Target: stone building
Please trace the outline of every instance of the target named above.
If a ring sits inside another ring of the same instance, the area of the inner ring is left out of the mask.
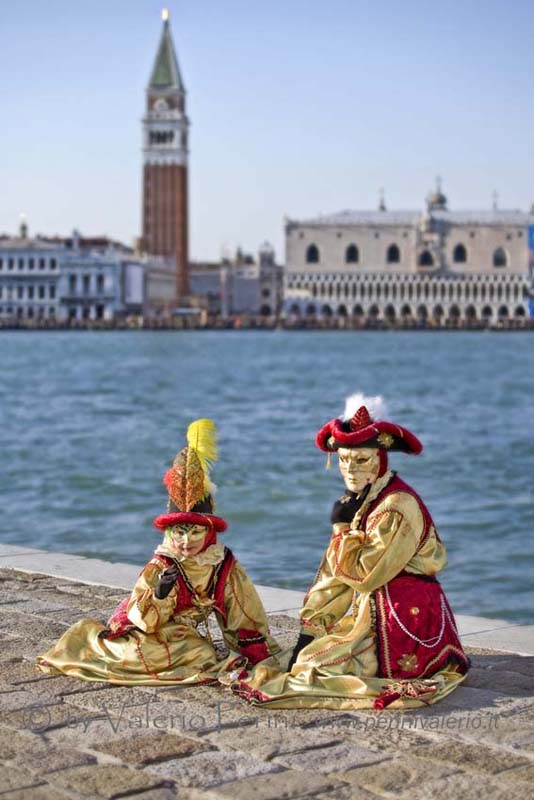
[[[158,258],[135,258],[132,248],[106,237],[83,237],[76,231],[69,237],[29,237],[27,224],[22,223],[18,236],[0,235],[0,323],[6,325],[19,324],[32,326],[101,321],[108,322],[131,315],[140,316],[146,312],[148,287],[160,267]]]
[[[29,238],[27,223],[22,222],[18,236],[12,237],[8,235],[0,236],[0,321],[14,321],[24,323],[58,320],[60,298],[59,287],[62,246],[39,237]]]
[[[59,293],[60,297],[59,320],[79,323],[98,321],[111,322],[123,317],[147,315],[147,293],[161,267],[160,258],[137,257],[131,247],[104,237],[87,238],[74,231],[73,236],[63,240],[64,249],[60,259],[60,272]]]
[[[528,317],[530,291],[528,235],[530,226],[534,225],[534,214],[513,210],[453,211],[448,209],[447,200],[438,183],[436,190],[428,197],[425,211],[388,211],[382,198],[378,211],[348,211],[306,220],[286,220],[286,260],[284,314],[290,317],[338,317],[395,321],[403,318],[425,320],[432,324],[453,324],[474,319],[490,321]]]
[[[276,263],[274,249],[266,242],[260,246],[257,258],[238,249],[234,259],[224,259],[220,262],[192,262],[190,273],[191,291],[193,295],[204,301],[204,305],[210,315],[226,317],[240,314],[267,317],[276,317],[280,311],[282,303],[283,281],[283,268]]]
[[[84,249],[76,245],[64,253],[61,263],[60,296],[60,309],[61,319],[73,322],[98,321],[112,321],[122,309],[121,284],[121,258],[120,253],[110,248],[103,251]]]

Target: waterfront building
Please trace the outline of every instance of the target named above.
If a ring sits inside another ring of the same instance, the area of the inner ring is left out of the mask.
[[[234,259],[225,258],[218,262],[192,262],[190,276],[192,294],[201,299],[209,314],[225,317],[242,314],[246,315],[268,317],[277,316],[281,308],[283,284],[283,268],[276,263],[274,250],[270,244],[266,242],[261,245],[257,258],[238,249]]]
[[[391,322],[413,319],[437,325],[482,320],[493,323],[510,318],[523,319],[528,316],[531,287],[529,272],[528,227],[534,225],[534,213],[496,208],[480,211],[450,211],[438,180],[437,188],[427,199],[424,211],[388,211],[382,197],[378,211],[347,211],[305,220],[286,219],[286,263],[284,313],[291,318],[346,318],[383,320]]]
[[[64,239],[64,249],[60,261],[60,280],[59,284],[60,304],[60,320],[73,323],[101,321],[109,322],[131,315],[143,315],[146,303],[146,276],[152,265],[150,261],[136,258],[132,249],[123,244],[104,237],[84,238],[75,230],[71,238]]]
[[[92,322],[97,321],[110,322],[122,317],[145,314],[147,310],[147,287],[151,285],[152,272],[161,268],[158,259],[137,258],[132,249],[106,237],[82,237],[76,230],[71,237],[29,237],[27,224],[23,222],[18,236],[0,235],[0,323],[6,325],[51,326],[55,324]]]
[[[27,222],[21,222],[19,236],[0,235],[0,322],[15,321],[22,323],[52,321],[59,318],[59,297],[60,261],[63,249],[61,245],[48,241],[41,237],[29,238]]]
[[[163,10],[163,29],[156,57],[146,92],[146,111],[143,121],[143,198],[141,251],[152,256],[159,256],[173,261],[173,277],[172,294],[162,299],[159,308],[170,301],[174,304],[189,294],[188,261],[188,142],[189,120],[186,114],[186,92],[180,71],[172,38],[168,12]],[[158,282],[159,290],[167,282],[163,280]]]
[[[119,254],[112,249],[102,252],[74,247],[66,253],[62,260],[60,286],[61,318],[71,322],[94,321],[110,321],[114,319],[121,308],[121,262]]]
[[[175,292],[176,280],[175,262],[174,258],[161,256],[151,256],[145,254],[140,257],[146,266],[145,285],[145,315],[149,318],[168,318],[176,307],[176,296]]]

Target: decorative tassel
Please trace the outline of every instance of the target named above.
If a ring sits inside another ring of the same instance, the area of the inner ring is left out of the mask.
[[[331,452],[329,451],[327,455],[326,466],[325,468],[328,470],[329,469],[331,469]]]

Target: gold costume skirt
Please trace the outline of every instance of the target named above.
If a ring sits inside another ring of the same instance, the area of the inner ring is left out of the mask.
[[[97,636],[106,627],[100,622],[89,618],[80,620],[69,628],[49,651],[38,657],[36,661],[38,668],[43,672],[51,674],[59,673],[90,681],[98,681],[124,685],[157,685],[213,683],[222,674],[231,670],[234,665],[243,660],[234,654],[220,660],[213,646],[196,631],[192,626],[169,621],[156,632],[148,633],[135,629],[123,636],[113,639],[102,639]]]
[[[234,692],[252,703],[274,708],[323,708],[337,710],[357,710],[375,708],[375,702],[379,697],[389,696],[388,709],[411,709],[438,702],[455,689],[466,677],[453,662],[448,662],[437,672],[429,677],[404,680],[377,677],[378,667],[375,632],[373,627],[369,595],[361,595],[358,614],[345,616],[330,634],[317,638],[302,650],[290,672],[283,671],[292,651],[287,651],[260,663],[243,679],[233,685]],[[397,699],[391,700],[397,694]]]

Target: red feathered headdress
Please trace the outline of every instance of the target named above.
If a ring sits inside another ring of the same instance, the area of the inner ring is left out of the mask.
[[[209,471],[212,464],[217,458],[216,429],[212,420],[200,419],[190,424],[187,431],[187,446],[177,454],[170,469],[165,474],[163,480],[169,496],[166,514],[160,515],[154,519],[153,524],[157,529],[162,530],[175,525],[203,525],[213,534],[226,530],[227,526],[225,520],[213,514],[213,501],[210,490]]]

